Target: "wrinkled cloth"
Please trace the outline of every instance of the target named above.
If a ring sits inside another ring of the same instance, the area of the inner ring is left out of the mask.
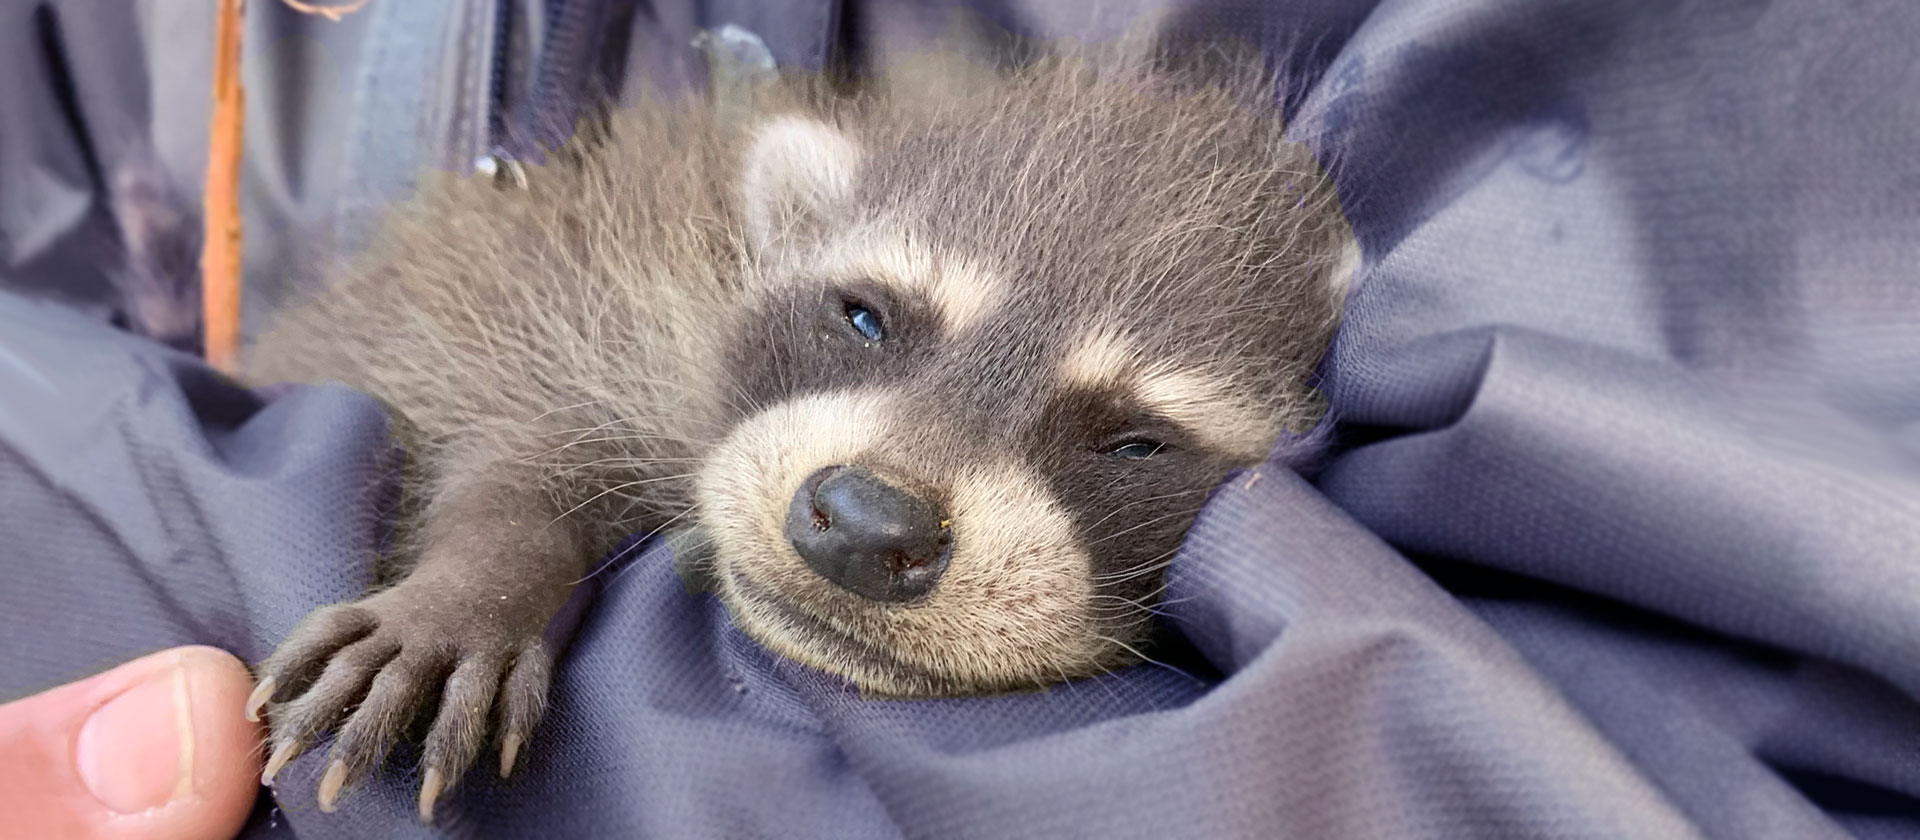
[[[427,828],[413,824],[411,749],[324,815],[312,803],[324,752],[295,760],[261,804],[247,836],[1126,837],[1920,837],[1920,153],[1920,5],[1880,2],[1600,4],[1547,0],[1450,0],[1427,3],[1178,4],[1164,25],[1219,29],[1304,50],[1294,134],[1330,160],[1368,259],[1324,374],[1341,447],[1310,480],[1270,464],[1234,475],[1215,493],[1173,563],[1162,612],[1172,639],[1151,663],[1032,694],[931,701],[865,701],[839,680],[772,656],[732,628],[717,601],[684,592],[663,544],[638,543],[581,592],[591,602],[555,676],[551,710],[510,781],[476,767]],[[334,385],[243,392],[181,355],[119,335],[82,314],[0,293],[0,701],[169,644],[214,643],[257,661],[309,610],[364,588],[392,457],[378,405]],[[858,50],[950,10],[845,2],[833,27],[754,25],[785,64],[832,40]],[[990,4],[995,22],[1040,35],[1072,34],[1081,23],[1041,0]],[[636,16],[632,50],[669,49],[674,22],[714,23],[700,14]]]

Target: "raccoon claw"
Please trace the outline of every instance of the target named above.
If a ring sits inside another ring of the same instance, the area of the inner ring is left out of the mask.
[[[275,680],[271,675],[260,681],[245,701],[244,717],[247,722],[258,722],[260,710],[264,708],[272,694],[275,686]]]
[[[265,765],[261,781],[263,786],[269,786],[273,785],[273,779],[284,766],[296,753],[298,744],[286,744],[275,748]]]
[[[501,778],[509,778],[522,741],[521,736],[509,733],[504,738],[501,753],[499,772]]]
[[[330,813],[335,810],[337,797],[347,777],[347,767],[344,761],[336,759],[330,763],[319,784],[316,794],[317,805],[322,812]]]
[[[444,784],[437,769],[430,767],[425,772],[417,802],[418,817],[422,823],[429,825],[432,821],[433,809],[437,799],[444,788]]]
[[[260,668],[261,679],[244,709],[251,719],[266,706],[271,750],[262,781],[269,785],[278,771],[327,732],[336,734],[315,798],[321,811],[333,811],[343,791],[375,769],[419,716],[430,717],[422,750],[424,774],[419,800],[421,819],[430,821],[433,805],[477,759],[491,733],[500,733],[501,772],[505,776],[544,710],[551,658],[535,621],[478,620],[475,611],[417,609],[404,585],[359,603],[327,607],[313,613]]]

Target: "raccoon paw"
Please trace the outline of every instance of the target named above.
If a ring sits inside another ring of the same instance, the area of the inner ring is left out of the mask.
[[[271,750],[262,781],[267,785],[283,766],[329,730],[337,733],[316,796],[321,811],[333,811],[342,788],[377,767],[420,715],[431,715],[423,742],[423,777],[418,798],[419,819],[430,823],[435,802],[474,762],[491,734],[498,733],[501,777],[509,775],[519,750],[544,712],[552,656],[540,635],[545,621],[493,607],[462,608],[444,603],[443,593],[417,593],[404,584],[361,601],[324,607],[309,615],[257,670],[261,680],[247,701],[246,716],[253,721],[266,706]]]

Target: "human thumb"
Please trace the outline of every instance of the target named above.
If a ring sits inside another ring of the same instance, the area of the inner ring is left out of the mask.
[[[228,653],[209,647],[185,647],[158,652],[95,676],[0,706],[0,838],[76,838],[80,840],[212,840],[232,837],[242,828],[258,791],[260,730],[257,723],[247,723],[238,712],[252,685],[243,663]]]

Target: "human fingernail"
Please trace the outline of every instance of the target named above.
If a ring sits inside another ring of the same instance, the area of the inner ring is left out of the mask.
[[[168,667],[156,671],[96,709],[81,728],[75,743],[75,766],[82,781],[95,798],[114,813],[133,814],[156,808],[193,792],[194,731],[188,675],[177,660]]]

